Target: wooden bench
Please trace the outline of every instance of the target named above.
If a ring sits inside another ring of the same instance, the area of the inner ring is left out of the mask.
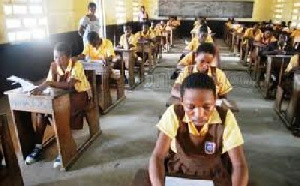
[[[9,129],[7,118],[5,115],[0,114],[0,185],[7,186],[20,186],[24,185],[23,180],[16,155],[15,152],[12,140]],[[4,157],[5,165],[1,165],[3,160]]]
[[[98,104],[104,114],[108,112],[126,98],[125,95],[124,80],[123,76],[124,70],[122,65],[121,69],[122,70],[116,71],[120,73],[113,75],[112,71],[112,67],[104,65],[104,63],[100,61],[88,62],[84,61],[80,61],[83,65],[85,70],[94,70],[96,74],[96,93],[98,96],[99,100]],[[111,80],[114,80],[116,85],[117,93],[117,100],[113,103],[111,92]]]
[[[77,148],[76,144],[72,136],[70,125],[70,96],[71,92],[66,90],[50,88],[48,93],[42,95],[34,96],[23,92],[21,87],[16,89],[5,92],[6,95],[8,95],[10,107],[12,112],[13,120],[17,130],[16,130],[21,151],[24,159],[31,153],[35,146],[35,133],[33,125],[32,113],[40,113],[50,115],[52,118],[52,125],[57,143],[58,151],[62,159],[62,163],[61,170],[67,170],[101,133],[99,122],[99,113],[95,97],[88,107],[87,107],[85,115],[89,126],[90,138]],[[54,137],[47,139],[43,144],[44,147],[54,140]]]
[[[271,85],[271,75],[275,75],[275,79],[279,79],[280,75],[286,68],[292,56],[293,55],[267,55],[267,62],[266,66],[264,65],[259,64],[257,71],[256,83],[261,90],[262,90],[264,98],[266,98],[266,99],[271,97],[271,92],[275,90],[276,92],[276,89],[277,85]],[[265,78],[261,80],[260,77],[262,76],[266,77]],[[271,89],[273,86],[274,90]],[[277,82],[272,82],[275,83]]]

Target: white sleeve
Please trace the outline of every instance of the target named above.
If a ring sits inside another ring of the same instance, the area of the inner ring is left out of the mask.
[[[80,26],[86,27],[88,23],[88,21],[89,21],[87,16],[83,16],[85,17],[81,18],[80,22]]]

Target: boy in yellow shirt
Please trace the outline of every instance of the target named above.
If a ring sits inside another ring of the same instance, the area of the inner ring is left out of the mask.
[[[179,75],[175,82],[173,87],[171,91],[171,96],[179,98],[180,96],[180,88],[183,81],[187,76],[193,73],[200,72],[206,73],[210,76],[215,80],[217,97],[220,98],[226,98],[227,94],[232,90],[232,87],[224,72],[221,70],[215,67],[211,66],[212,63],[215,57],[216,53],[215,47],[210,43],[204,43],[201,45],[199,45],[195,58],[195,65],[190,66],[186,66],[183,70]]]
[[[137,43],[137,42],[136,38],[134,34],[132,34],[132,30],[130,26],[125,26],[123,27],[124,33],[120,38],[119,48],[120,47],[126,49],[134,49],[135,51]]]
[[[54,60],[51,64],[47,79],[39,86],[35,89],[31,91],[31,95],[38,95],[42,94],[47,87],[51,87],[69,90],[73,90],[70,99],[70,110],[71,116],[70,121],[71,125],[71,129],[82,129],[83,125],[83,116],[85,115],[85,111],[92,96],[91,93],[91,88],[89,83],[84,73],[84,69],[81,63],[71,60],[71,49],[68,44],[62,43],[58,43],[54,49]],[[45,114],[37,114],[37,123],[35,135],[36,145],[32,152],[26,157],[25,162],[27,164],[31,164],[36,162],[40,158],[42,151],[42,141],[47,124],[48,124],[47,119]],[[60,167],[61,163],[61,159],[60,154],[54,162],[54,168]]]
[[[191,42],[188,45],[185,50],[190,51],[188,52],[195,51],[196,51],[200,43],[206,42],[213,43],[213,39],[212,39],[211,35],[208,34],[208,28],[206,24],[203,25],[199,28],[198,37],[193,38]]]
[[[94,32],[90,32],[88,35],[88,43],[84,48],[83,52],[77,57],[80,59],[84,59],[86,58],[92,60],[100,60],[111,61],[115,58],[115,54],[114,49],[112,42],[108,39],[104,39],[99,37],[98,33]]]
[[[213,41],[209,38],[208,31],[206,25],[202,25],[204,26],[201,26],[198,33],[197,42],[191,43],[194,41],[192,41],[188,47],[193,50],[190,52],[180,60],[177,66],[179,69],[186,66],[190,65],[194,65],[195,60],[195,53],[199,45],[200,45],[207,42],[209,43],[213,43]],[[216,50],[216,56],[213,63],[212,62],[212,66],[218,66],[220,59],[219,54],[219,50],[217,46],[215,44],[214,46]],[[198,44],[197,48],[195,49],[193,49],[197,46],[195,45]]]
[[[150,159],[149,172],[149,177],[144,179],[145,185],[151,185],[155,186],[164,185],[165,175],[167,173],[174,176],[183,177],[191,177],[202,180],[212,180],[215,186],[227,186],[231,185],[238,186],[247,186],[249,177],[247,164],[243,148],[244,141],[236,120],[233,114],[230,110],[215,106],[217,97],[215,84],[213,79],[204,73],[195,73],[190,75],[183,81],[180,93],[180,103],[169,107],[163,115],[161,119],[156,126],[159,129],[160,133]],[[229,166],[223,163],[220,156],[228,158]],[[229,169],[232,165],[232,170]]]
[[[151,48],[154,50],[153,43],[154,41],[155,43],[155,37],[156,37],[149,29],[149,27],[145,22],[142,26],[142,31],[140,31],[135,34],[136,40],[137,42],[142,41],[146,41],[151,42]],[[143,60],[147,61],[149,58],[148,53],[144,53],[144,54],[145,59]],[[138,57],[141,57],[142,59],[143,53],[141,52],[137,52]],[[153,53],[154,51],[152,51],[152,55]]]

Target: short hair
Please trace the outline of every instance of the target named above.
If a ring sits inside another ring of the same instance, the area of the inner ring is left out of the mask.
[[[95,7],[96,7],[96,3],[92,2],[91,1],[88,5],[88,9]]]
[[[63,52],[67,57],[71,57],[72,53],[71,47],[66,43],[62,42],[60,42],[56,44],[54,48],[55,51],[59,52]]]
[[[203,24],[199,29],[199,33],[208,33],[208,28],[207,24]]]
[[[128,29],[132,30],[131,26],[129,25],[124,25],[123,27],[124,29]]]
[[[216,86],[214,80],[210,76],[205,73],[203,73],[197,72],[199,73],[194,73],[185,78],[182,83],[180,87],[180,95],[182,99],[186,90],[187,89],[200,89],[211,90],[215,98],[216,98]]]
[[[93,31],[93,32],[88,33],[87,38],[89,43],[90,43],[96,40],[97,39],[99,39],[99,34],[98,33]]]
[[[145,6],[141,6],[141,8],[145,9]]]
[[[198,46],[197,51],[196,53],[198,54],[205,53],[212,54],[214,57],[216,54],[216,49],[215,47],[212,43],[206,42]]]

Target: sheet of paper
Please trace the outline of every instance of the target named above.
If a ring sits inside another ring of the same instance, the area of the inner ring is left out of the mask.
[[[20,84],[22,89],[20,90],[24,93],[28,93],[32,90],[37,87],[38,86],[36,86],[31,82],[23,79],[13,75],[9,77],[6,79],[13,82],[13,84]],[[48,88],[43,91],[44,94],[48,94],[50,93],[50,89]]]
[[[183,178],[175,177],[169,177],[167,176],[165,180],[165,186],[177,186],[181,185],[188,186],[214,186],[213,181],[209,180],[195,180]]]
[[[217,99],[216,102],[216,106],[221,106],[221,105],[223,101],[223,99]]]

